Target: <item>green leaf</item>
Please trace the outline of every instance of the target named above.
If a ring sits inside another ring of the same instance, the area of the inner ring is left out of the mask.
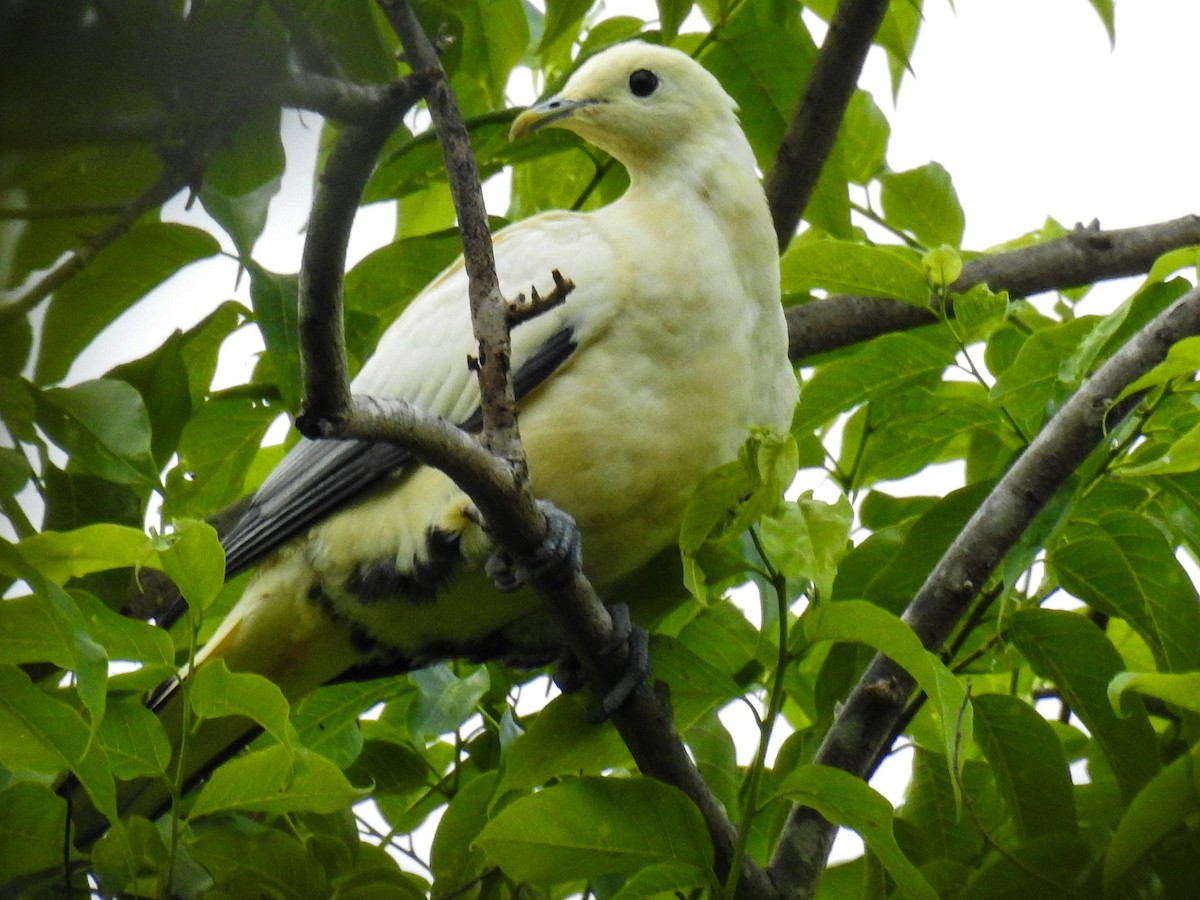
[[[902,544],[883,567],[875,560],[862,593],[848,595],[852,599],[863,597],[872,603],[899,614],[916,593],[966,523],[979,507],[993,487],[990,483],[981,482],[953,491],[936,501],[933,506],[921,515],[904,536]],[[852,559],[842,569],[854,569],[856,561]]]
[[[951,246],[943,245],[926,253],[922,258],[922,268],[929,283],[940,290],[944,290],[956,281],[961,273],[963,265],[960,255]]]
[[[96,256],[94,260],[55,293],[47,309],[35,381],[44,384],[61,380],[77,356],[101,330],[153,288],[190,263],[216,255],[220,249],[217,240],[199,228],[172,223],[151,222],[135,225],[123,236]]]
[[[351,766],[362,750],[364,743],[358,720],[360,713],[377,703],[397,694],[395,678],[382,681],[347,682],[324,686],[297,704],[293,712],[292,721],[301,742],[310,749],[318,751],[343,767]]]
[[[251,262],[246,265],[251,276],[251,297],[256,319],[271,361],[275,380],[285,403],[290,410],[298,410],[303,393],[299,342],[298,277],[294,275],[281,275],[273,273]]]
[[[168,474],[167,511],[174,518],[198,517],[206,515],[239,497],[245,492],[246,472],[257,453],[265,432],[281,411],[278,407],[245,398],[226,397],[207,401],[185,426],[179,447],[179,465]]]
[[[1120,510],[1101,514],[1098,521],[1072,520],[1048,549],[1047,562],[1065,589],[1105,615],[1124,617],[1155,652],[1160,668],[1174,672],[1200,669],[1200,603],[1190,578],[1175,556],[1174,549],[1157,526],[1140,515]]]
[[[949,174],[940,164],[934,162],[905,172],[881,174],[878,179],[881,185],[880,197],[885,219],[894,227],[911,232],[923,246],[932,248],[944,245],[959,247],[966,222]]]
[[[91,573],[117,568],[155,564],[156,556],[152,541],[140,530],[116,524],[98,523],[67,532],[45,531],[25,539],[16,545],[22,556],[49,578],[60,584]],[[1,560],[0,571],[5,571]]]
[[[1087,883],[1089,870],[1095,863],[1093,848],[1087,838],[1076,835],[1053,834],[1043,836],[1006,851],[1004,855],[996,854],[975,870],[961,895],[961,900],[1010,900],[1017,897],[1033,900],[1057,900],[1071,895],[1078,885]]]
[[[0,569],[24,580],[34,592],[33,598],[17,598],[3,603],[12,614],[0,618],[0,657],[15,663],[48,661],[76,672],[76,692],[95,724],[103,717],[106,701],[107,658],[103,649],[88,632],[84,619],[72,598],[57,584],[28,562],[16,547],[0,539]],[[26,629],[37,629],[33,634]]]
[[[1117,884],[1140,860],[1173,831],[1183,829],[1194,835],[1194,821],[1200,810],[1200,779],[1196,776],[1200,762],[1200,748],[1193,746],[1190,752],[1173,761],[1147,783],[1132,799],[1121,819],[1105,853],[1102,878],[1107,892],[1114,896]]]
[[[1200,335],[1184,338],[1171,346],[1165,359],[1149,371],[1125,387],[1114,402],[1143,390],[1164,384],[1174,379],[1183,377],[1191,379],[1200,367]]]
[[[650,866],[637,872],[612,896],[612,900],[641,900],[641,898],[659,898],[667,896],[681,897],[690,895],[694,889],[711,886],[710,882],[700,870],[693,866],[671,863]]]
[[[570,779],[510,803],[481,832],[476,842],[510,877],[542,886],[581,881],[611,874],[633,874],[654,865],[684,865],[705,873],[712,869],[713,851],[700,811],[676,788],[648,778],[586,778]]]
[[[371,785],[371,795],[377,798],[391,795],[406,794],[423,789],[429,789],[437,779],[435,772],[431,770],[429,761],[410,744],[401,745],[388,740],[368,739],[362,743],[361,753],[346,770],[347,777],[355,784]]]
[[[807,765],[788,775],[778,792],[789,800],[811,807],[831,822],[854,830],[881,862],[896,884],[901,896],[915,900],[937,900],[937,894],[919,871],[900,849],[893,832],[894,820],[891,804],[864,782],[842,770],[826,766]]]
[[[605,769],[628,766],[631,761],[629,751],[614,728],[607,724],[594,727],[580,727],[587,714],[586,699],[578,695],[560,695],[543,708],[521,736],[514,741],[507,754],[498,793],[531,789],[546,783],[557,777],[570,774],[598,774]]]
[[[77,711],[66,704],[52,698],[32,684],[24,673],[13,667],[0,665],[0,731],[5,737],[0,743],[0,764],[12,771],[26,771],[54,775],[68,769],[74,773],[98,809],[113,822],[118,818],[115,788],[112,772],[101,748],[92,738],[92,733]]]
[[[926,309],[930,300],[930,289],[919,262],[891,249],[838,240],[813,240],[809,241],[794,241],[781,259],[781,276],[784,293],[801,293],[819,288],[834,293],[845,293],[898,300]]]
[[[985,821],[989,819],[983,805],[988,798],[978,790],[979,785],[971,775],[986,767],[968,759],[963,765],[961,780],[949,771],[940,753],[927,749],[919,743],[914,747],[911,777],[905,791],[904,802],[898,814],[898,837],[912,860],[923,863],[940,860],[965,864],[977,858],[985,845],[973,818],[955,796],[960,790],[971,800],[971,811]],[[910,730],[921,728],[920,713]]]
[[[1169,436],[1172,441],[1167,449],[1160,455],[1146,462],[1118,466],[1115,472],[1119,477],[1128,478],[1157,475],[1188,473],[1200,470],[1200,423],[1180,434],[1174,433]]]
[[[953,351],[910,334],[887,334],[872,341],[856,352],[819,368],[810,380],[802,386],[794,427],[803,430],[812,430],[827,423],[836,415],[881,395],[895,393],[920,378],[940,373],[953,362]]]
[[[541,37],[535,52],[539,54],[545,53],[548,48],[565,35],[570,34],[573,38],[577,36],[584,16],[591,7],[591,0],[548,0],[545,7],[545,18]]]
[[[108,703],[100,729],[99,739],[115,777],[126,780],[142,777],[165,777],[172,755],[170,741],[162,724],[154,713],[147,709],[139,696]]]
[[[705,783],[717,798],[731,819],[737,820],[741,804],[738,794],[740,782],[734,739],[714,710],[687,728],[681,735]]]
[[[504,93],[511,70],[521,59],[529,42],[528,24],[520,0],[459,0],[450,7],[463,24],[461,49],[461,66],[464,73],[469,74],[484,86],[487,101],[492,109],[505,106]]]
[[[91,474],[121,484],[152,486],[158,483],[158,472],[151,450],[151,432],[148,414],[141,396],[135,388],[122,381],[101,379],[83,382],[68,388],[52,388],[40,393],[38,422],[54,442],[70,455],[72,464]]]
[[[1180,674],[1140,673],[1124,672],[1117,674],[1108,685],[1108,696],[1113,708],[1118,714],[1122,713],[1121,697],[1128,691],[1135,691],[1144,695],[1156,697],[1165,702],[1192,712],[1200,713],[1200,671]]]
[[[1110,40],[1110,45],[1115,47],[1114,0],[1087,0],[1093,7],[1100,19]]]
[[[295,749],[297,738],[289,721],[289,705],[278,686],[263,676],[248,672],[231,672],[221,658],[204,663],[187,679],[187,696],[193,710],[199,717],[207,719],[229,716],[243,716],[251,719],[277,740],[287,755]]]
[[[1086,725],[1115,774],[1122,796],[1129,800],[1159,771],[1158,754],[1154,733],[1141,702],[1131,697],[1125,704],[1130,714],[1120,719],[1114,712],[1107,698],[1107,685],[1124,667],[1120,656],[1100,630],[1083,616],[1059,610],[1028,609],[1015,612],[1010,620],[1008,636],[1030,664],[1035,674],[1057,686],[1074,714]]]
[[[247,260],[264,227],[271,200],[279,191],[285,162],[280,130],[280,110],[274,106],[257,114],[234,131],[228,142],[219,147],[207,163],[199,197],[207,212],[229,233],[243,260]]]
[[[1024,840],[1055,832],[1075,833],[1078,829],[1071,777],[1062,745],[1050,726],[1031,706],[1012,696],[997,694],[983,694],[973,698],[976,738],[991,767],[1019,836]]]
[[[664,43],[670,44],[677,36],[679,28],[691,10],[693,5],[692,0],[656,0],[661,32],[663,36]]]
[[[865,445],[844,446],[843,457],[853,453],[857,458],[857,471],[851,470],[856,486],[905,477],[919,472],[929,464],[959,457],[965,453],[969,440],[978,429],[1002,430],[1004,426],[998,409],[987,400],[986,392],[978,383],[938,382],[929,386],[914,385],[896,393],[882,395],[872,403]],[[855,460],[852,455],[847,461],[852,466]]]
[[[787,503],[782,510],[763,519],[760,524],[760,535],[770,561],[786,578],[812,581],[819,597],[830,597],[839,564],[849,550],[853,511],[848,500],[842,495],[834,505],[819,501],[804,495],[793,503]]]
[[[5,354],[0,357],[0,375],[10,377],[18,377],[24,372],[33,344],[33,328],[30,319],[25,316],[13,316],[0,321],[0,345],[6,348]]]
[[[347,309],[368,313],[389,321],[400,313],[407,303],[461,254],[461,243],[455,233],[448,232],[394,241],[368,254],[347,273],[345,280],[345,301]]]
[[[972,732],[972,713],[963,685],[938,658],[923,648],[920,640],[907,624],[885,610],[864,601],[847,600],[820,604],[809,609],[803,618],[805,639],[813,643],[826,640],[864,644],[885,655],[911,675],[928,696],[932,716],[940,730],[947,766],[954,767],[960,741],[969,742]],[[957,780],[952,774],[956,802],[960,801]]]
[[[417,696],[408,708],[408,728],[413,741],[423,742],[456,730],[476,711],[478,703],[491,686],[487,667],[480,666],[465,677],[457,677],[448,665],[440,664],[412,672],[409,677],[418,689]]]
[[[865,186],[883,167],[891,126],[869,92],[856,89],[847,107],[839,132],[836,147],[842,169],[850,182]]]
[[[226,898],[257,896],[295,900],[332,896],[325,873],[318,859],[295,837],[280,829],[269,828],[244,820],[239,820],[233,823],[203,830],[188,846],[188,852],[216,878],[215,888],[222,889]]]
[[[10,785],[0,792],[0,853],[0,872],[4,881],[24,875],[54,868],[62,864],[62,840],[67,828],[67,805],[65,800],[44,784],[30,781],[20,781]]]
[[[71,599],[77,607],[88,632],[106,651],[108,658],[114,660],[133,661],[161,669],[161,678],[174,673],[174,648],[170,635],[165,630],[145,622],[114,612],[93,595],[79,591],[72,591]]]
[[[731,673],[724,672],[716,664],[719,660],[710,660],[697,654],[681,641],[656,634],[651,642],[651,651],[656,677],[671,685],[672,706],[677,727],[684,730],[716,708],[739,696],[741,692]]]
[[[208,608],[220,592],[225,581],[225,555],[215,529],[206,522],[187,519],[177,521],[166,546],[159,550],[159,560],[161,567],[179,590],[191,609],[199,611]]]
[[[117,145],[62,148],[40,147],[34,152],[10,154],[15,165],[6,170],[6,186],[20,192],[31,209],[52,209],[74,205],[113,204],[123,207],[150,187],[163,169],[162,159],[151,145],[134,146],[124,143]],[[31,272],[51,266],[65,253],[80,247],[80,235],[95,234],[112,222],[111,216],[93,215],[78,217],[52,217],[23,223],[11,258],[0,269],[0,288],[16,287]]]
[[[742,127],[761,167],[767,170],[794,110],[816,54],[816,47],[798,17],[783,26],[753,4],[743,4],[721,28],[721,40],[712,42],[698,59],[716,77],[738,105]]]
[[[1026,437],[1030,437],[1064,400],[1076,383],[1062,381],[1062,367],[1096,324],[1095,317],[1086,317],[1065,322],[1034,333],[1022,344],[1013,362],[998,377],[990,392],[991,399],[1003,406],[1018,423]]]
[[[741,535],[763,515],[778,505],[797,468],[797,449],[791,436],[756,430],[741,448],[737,460],[719,467],[706,474],[696,488],[684,512],[679,541],[683,559],[685,584],[697,599],[705,600],[711,583],[719,585],[727,577],[740,575],[745,569],[740,554],[731,561],[728,545],[734,540],[740,542]]]
[[[471,883],[484,866],[484,855],[474,844],[477,836],[488,821],[488,810],[495,793],[499,772],[488,772],[470,782],[451,799],[438,825],[430,853],[430,867],[439,889],[436,893],[443,896]]]
[[[306,811],[320,813],[337,812],[362,799],[367,792],[354,787],[331,761],[305,748],[290,749],[281,745],[274,745],[241,755],[215,770],[202,789],[189,814],[192,819],[218,812],[235,810],[274,813]]]

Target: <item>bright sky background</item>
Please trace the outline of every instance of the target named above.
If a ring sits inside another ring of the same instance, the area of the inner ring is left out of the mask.
[[[966,248],[984,249],[1040,227],[1048,215],[1068,226],[1098,218],[1104,228],[1154,223],[1200,210],[1196,57],[1200,4],[1194,0],[1118,0],[1115,49],[1087,0],[958,0],[953,10],[947,0],[926,0],[924,23],[912,64],[894,107],[883,52],[873,50],[863,82],[893,124],[888,159],[893,169],[902,170],[936,160],[949,170],[967,215]],[[71,371],[72,381],[96,376],[117,362],[142,355],[160,343],[173,329],[195,323],[219,302],[235,295],[248,304],[247,281],[235,287],[237,267],[231,259],[195,265],[169,282],[144,309],[122,317],[95,345],[85,362]],[[274,271],[293,272],[298,268],[310,196],[309,180],[318,127],[316,118],[308,114],[289,119],[289,172],[255,256]],[[351,248],[351,263],[389,240],[393,221],[390,208],[378,207],[359,216]],[[251,355],[262,343],[249,327],[228,345],[222,362],[226,380],[239,381],[248,375]],[[901,800],[907,759],[898,758],[887,764],[874,783],[895,803]],[[1094,291],[1096,309],[1113,305],[1129,293],[1129,284]],[[610,10],[653,15],[653,0],[613,0]],[[203,224],[203,215],[184,213],[181,199],[170,204],[168,218]],[[841,857],[854,853],[858,842],[842,838],[836,852]],[[503,190],[490,192],[493,213],[504,212]]]

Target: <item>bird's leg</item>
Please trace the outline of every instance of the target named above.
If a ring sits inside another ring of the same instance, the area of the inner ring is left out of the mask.
[[[645,630],[631,621],[628,607],[624,602],[607,605],[613,624],[612,640],[598,651],[598,656],[607,657],[625,648],[628,654],[624,672],[599,700],[598,705],[587,714],[590,722],[597,723],[604,721],[620,708],[638,686],[647,680],[651,671],[651,660],[648,648],[648,636]],[[586,682],[578,659],[570,649],[565,648],[556,665],[553,677],[555,684],[565,693],[572,693],[580,689]]]
[[[533,553],[518,560],[499,549],[485,562],[485,570],[494,585],[501,591],[512,592],[533,581],[551,588],[564,585],[581,568],[582,548],[575,522],[568,514],[546,501],[538,500],[547,520],[547,533],[542,543]],[[648,677],[651,670],[647,633],[631,621],[628,608],[624,603],[608,605],[613,627],[612,638],[597,651],[600,658],[612,656],[623,649],[627,652],[624,670],[600,699],[598,706],[588,717],[597,723],[609,718]],[[573,652],[566,648],[557,664],[553,679],[562,691],[569,693],[579,689],[585,682],[579,661]]]
[[[578,531],[572,517],[547,501],[539,499],[538,504],[547,520],[547,532],[540,545],[519,559],[498,548],[485,562],[485,571],[495,587],[502,592],[512,592],[536,581],[552,588],[565,583],[582,567],[582,548]]]

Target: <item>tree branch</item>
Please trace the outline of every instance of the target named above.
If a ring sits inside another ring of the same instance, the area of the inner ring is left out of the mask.
[[[471,317],[479,350],[476,372],[480,383],[483,420],[482,444],[515,467],[523,479],[527,470],[517,422],[516,403],[511,377],[511,344],[505,302],[499,287],[485,207],[476,164],[465,125],[433,45],[429,41],[408,3],[399,0],[380,0],[380,5],[401,42],[412,71],[427,73],[432,83],[425,99],[442,151],[459,226],[468,278]]]
[[[376,105],[372,122],[343,127],[318,181],[304,247],[299,278],[299,335],[305,395],[304,410],[295,422],[300,431],[310,437],[328,434],[333,423],[347,411],[351,401],[342,309],[342,286],[350,231],[364,189],[385,142],[405,114],[416,103],[427,84],[423,76],[413,75],[390,88],[387,106]]]
[[[1126,343],[1070,398],[994,488],[929,575],[903,616],[929,650],[937,650],[983,584],[1045,504],[1136,402],[1128,400],[1114,407],[1114,400],[1124,387],[1161,362],[1174,342],[1200,333],[1200,288],[1191,289]],[[835,766],[867,779],[887,749],[887,741],[916,683],[909,674],[881,655],[874,658],[840,709],[815,758],[816,763]],[[811,808],[794,809],[769,870],[776,883],[792,885],[792,897],[811,898],[824,866],[835,828]]]
[[[1147,273],[1157,258],[1168,251],[1200,244],[1200,216],[1191,215],[1164,222],[1131,228],[1102,231],[1095,226],[1080,227],[1065,237],[1008,252],[978,257],[965,262],[960,276],[949,288],[951,292],[964,292],[983,282],[993,291],[1007,291],[1016,298],[1051,290],[1060,290],[1107,279]],[[789,357],[796,361],[886,334],[936,322],[934,313],[898,301],[850,295],[839,295],[788,308],[785,313],[789,330]]]
[[[889,0],[840,0],[805,87],[803,96],[777,151],[774,163],[766,178],[765,190],[780,249],[787,246],[796,230],[804,210],[816,186],[822,169],[835,142],[845,111],[856,85],[869,48],[887,10]]]

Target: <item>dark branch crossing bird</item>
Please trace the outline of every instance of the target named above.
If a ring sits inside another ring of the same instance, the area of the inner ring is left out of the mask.
[[[510,297],[534,288],[549,294],[554,269],[576,285],[564,303],[518,325],[512,335],[514,379],[532,491],[573,516],[582,537],[584,571],[601,594],[677,541],[682,512],[701,476],[733,458],[753,427],[788,428],[797,396],[780,296],[776,240],[751,149],[737,121],[734,103],[711,74],[684,53],[639,42],[609,48],[581,65],[559,94],[521,113],[511,126],[514,139],[548,126],[570,130],[624,164],[631,182],[623,197],[596,212],[548,212],[504,228],[493,240],[501,290]],[[393,446],[364,441],[305,441],[291,451],[262,485],[241,520],[224,539],[229,575],[257,565],[246,592],[194,661],[197,668],[222,659],[231,670],[266,675],[294,702],[331,680],[408,671],[451,657],[545,664],[561,645],[532,590],[500,591],[487,575],[494,544],[469,499],[446,475]],[[479,388],[466,360],[475,351],[468,307],[468,283],[461,258],[433,281],[388,329],[352,384],[355,394],[402,398],[465,427],[478,427]],[[256,729],[246,719],[206,719],[188,739],[184,781],[193,781],[244,744]],[[122,784],[124,811],[156,816],[169,802],[160,782]],[[177,742],[183,693],[168,685],[151,701]],[[76,814],[76,841],[86,844],[105,828],[103,816]]]

